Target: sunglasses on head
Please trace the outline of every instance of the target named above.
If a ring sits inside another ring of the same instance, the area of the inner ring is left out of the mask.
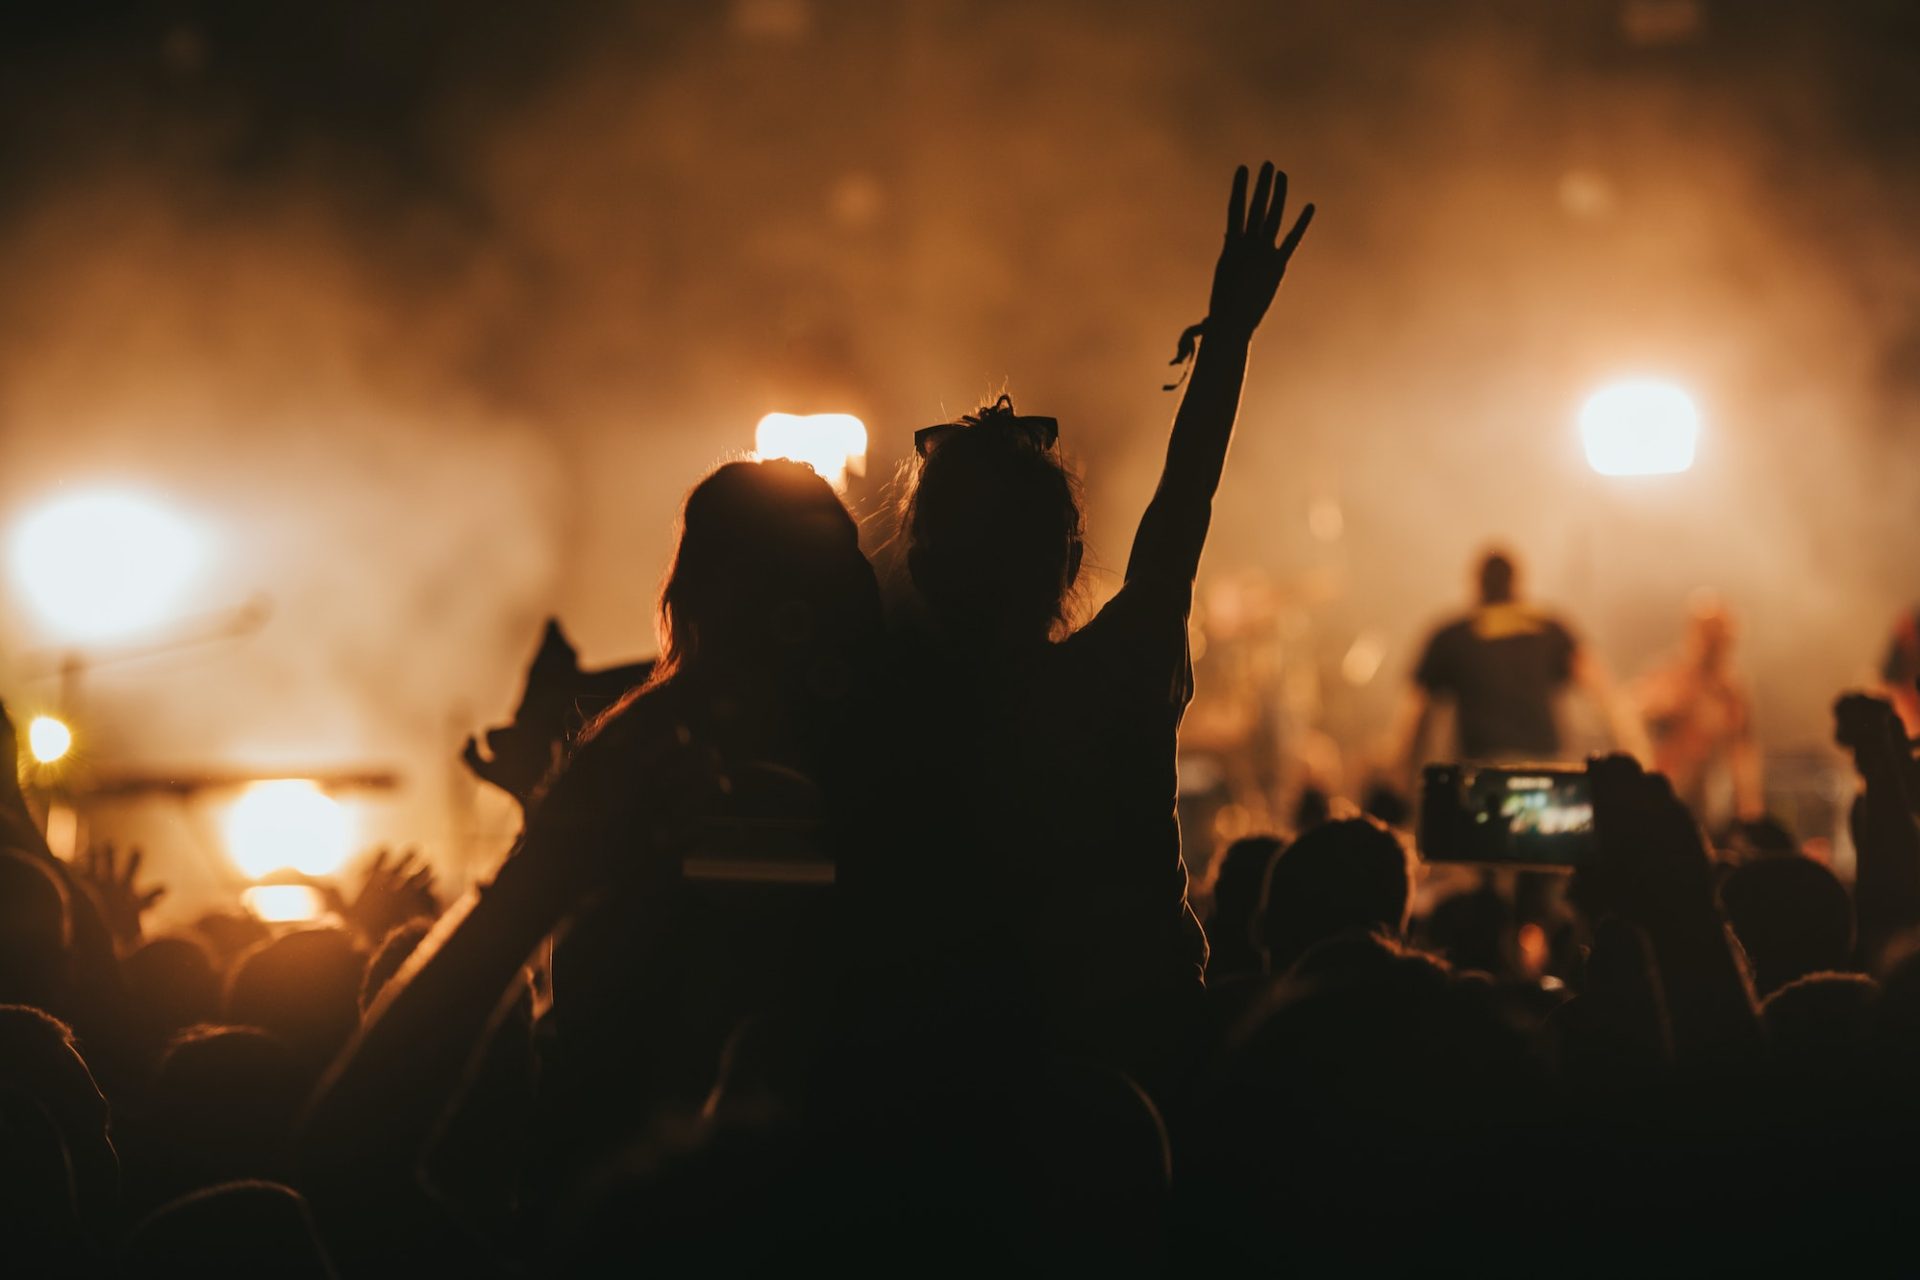
[[[924,459],[955,433],[968,430],[987,429],[1006,429],[1018,432],[1036,449],[1046,451],[1054,448],[1058,438],[1058,422],[1054,417],[1001,415],[991,417],[976,426],[958,422],[943,423],[921,428],[913,434],[916,453]]]

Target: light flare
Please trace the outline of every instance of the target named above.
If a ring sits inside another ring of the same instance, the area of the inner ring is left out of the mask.
[[[284,779],[251,784],[227,815],[226,834],[230,857],[241,871],[253,879],[290,868],[308,876],[330,875],[339,869],[351,851],[353,834],[351,817],[344,807],[310,780]]]
[[[34,760],[41,764],[52,764],[65,757],[73,745],[73,736],[69,727],[57,718],[47,715],[40,715],[33,718],[28,727],[28,748]]]
[[[1700,425],[1699,414],[1690,396],[1676,384],[1656,379],[1632,379],[1611,384],[1591,394],[1578,414],[1587,461],[1594,471],[1605,476],[1631,476],[1675,474],[1687,471],[1693,464]]]
[[[837,490],[845,491],[849,475],[864,475],[869,433],[861,419],[847,413],[802,414],[768,413],[759,422],[756,429],[756,455],[761,458],[781,458],[807,464]]]
[[[207,538],[196,525],[150,497],[130,491],[93,490],[62,497],[29,514],[14,530],[11,548],[12,569],[21,591],[45,623],[67,641],[97,642],[144,631],[164,622],[204,565]]]
[[[273,923],[309,921],[319,918],[325,912],[325,905],[318,891],[306,885],[289,884],[253,886],[242,893],[243,904],[260,920]]]

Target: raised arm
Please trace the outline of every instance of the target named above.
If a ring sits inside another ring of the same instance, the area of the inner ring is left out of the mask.
[[[1870,972],[1877,968],[1891,942],[1920,923],[1920,825],[1915,822],[1912,794],[1914,762],[1905,730],[1891,704],[1879,698],[1854,693],[1842,697],[1835,705],[1836,739],[1853,754],[1864,788],[1850,815],[1857,860],[1854,890],[1861,960]]]
[[[1128,580],[1147,573],[1189,582],[1195,576],[1240,399],[1251,337],[1272,301],[1289,260],[1313,217],[1314,205],[1307,204],[1282,239],[1280,233],[1287,186],[1287,175],[1263,163],[1250,200],[1246,166],[1236,171],[1229,203],[1225,241],[1217,264],[1197,358],[1174,423],[1162,477],[1137,531],[1127,571]]]
[[[297,1146],[304,1190],[319,1201],[348,1194],[384,1167],[412,1170],[498,1016],[516,991],[515,979],[534,948],[586,898],[611,885],[640,883],[670,856],[719,781],[715,766],[681,736],[644,749],[613,749],[616,732],[606,742],[585,744],[558,779],[490,887],[469,895],[444,916],[383,991],[354,1040],[328,1073],[309,1109]]]
[[[1714,899],[1712,862],[1699,829],[1662,775],[1644,773],[1629,756],[1596,757],[1589,765],[1598,849],[1595,861],[1579,870],[1569,892],[1596,923],[1612,915],[1644,932],[1656,961],[1677,1061],[1710,1069],[1751,1061],[1762,1035],[1753,997]]]

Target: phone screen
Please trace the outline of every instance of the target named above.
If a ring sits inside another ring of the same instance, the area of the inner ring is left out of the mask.
[[[1589,780],[1583,768],[1564,766],[1513,766],[1436,765],[1428,767],[1423,777],[1420,841],[1422,855],[1431,860],[1561,869],[1570,869],[1585,860],[1594,846],[1593,813]]]

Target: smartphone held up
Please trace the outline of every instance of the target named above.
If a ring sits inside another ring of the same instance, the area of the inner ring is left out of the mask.
[[[1423,771],[1418,831],[1419,850],[1427,861],[1548,870],[1570,871],[1589,859],[1595,847],[1591,785],[1585,766],[1438,764]]]

